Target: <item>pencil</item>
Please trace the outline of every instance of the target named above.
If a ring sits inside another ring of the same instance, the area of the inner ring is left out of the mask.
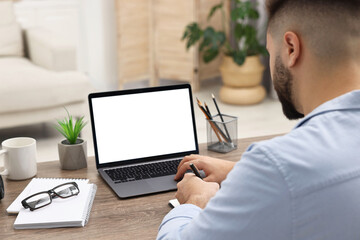
[[[216,123],[209,120],[212,120],[212,116],[210,115],[209,114],[202,105],[199,99],[197,99],[198,105],[201,110],[202,110],[206,117],[209,121],[209,122],[213,129],[217,136],[219,132],[220,134],[224,139],[225,141],[230,142],[231,142],[231,139],[227,139],[229,138],[227,137]],[[218,138],[220,142],[222,142],[219,137]]]
[[[228,131],[225,123],[219,108],[217,104],[217,102],[215,98],[214,94],[212,94],[212,98],[216,108],[221,120],[224,125],[224,128],[226,132],[227,136],[230,141],[231,143],[232,141],[230,135]]]
[[[217,137],[219,141],[219,142],[223,142],[217,131],[215,126],[214,126],[213,122],[209,121],[211,120],[203,107],[198,103],[198,105],[201,110],[204,114],[208,120]]]
[[[206,109],[210,116],[212,116],[212,115],[205,101],[204,104],[204,105]]]

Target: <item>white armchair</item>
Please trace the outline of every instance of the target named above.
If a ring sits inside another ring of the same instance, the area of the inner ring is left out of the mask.
[[[32,28],[26,30],[25,34],[28,48],[29,57],[33,63],[44,68],[55,71],[77,71],[76,56],[76,47],[74,42],[68,40],[66,37],[60,36],[55,33],[43,28]]]
[[[76,52],[75,47],[68,43],[64,43],[50,33],[42,29],[31,29],[25,33],[25,39],[22,38],[21,30],[16,22],[11,1],[0,1],[0,128],[5,128],[50,121],[64,116],[64,106],[75,116],[87,115],[87,96],[92,90],[88,77],[84,74],[76,71]],[[29,53],[29,59],[23,56],[23,45],[24,40],[27,42],[27,49]]]

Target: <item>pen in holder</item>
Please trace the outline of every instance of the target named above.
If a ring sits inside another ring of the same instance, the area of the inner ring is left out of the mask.
[[[222,153],[226,153],[231,151],[237,149],[237,117],[232,116],[228,115],[222,114],[222,120],[219,114],[214,116],[210,119],[206,119],[207,121],[207,146],[209,150]]]

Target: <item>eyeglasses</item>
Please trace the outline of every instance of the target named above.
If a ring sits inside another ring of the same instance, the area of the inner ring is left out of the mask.
[[[28,208],[32,211],[46,206],[52,203],[52,199],[57,198],[59,198],[58,197],[63,199],[71,197],[78,195],[80,191],[76,182],[69,182],[57,186],[52,189],[34,194],[26,198],[21,202],[23,206],[26,210]]]

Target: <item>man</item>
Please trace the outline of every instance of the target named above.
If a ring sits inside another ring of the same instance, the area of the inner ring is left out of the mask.
[[[268,0],[267,5],[269,20],[267,38],[267,47],[270,54],[270,65],[273,82],[283,107],[284,114],[290,119],[297,119],[305,116],[289,134],[251,145],[238,163],[201,156],[186,156],[180,164],[175,178],[179,181],[192,162],[208,176],[203,180],[187,173],[178,184],[177,198],[182,205],[172,210],[164,219],[159,228],[158,239],[245,239],[249,240],[266,239],[286,240],[293,239],[318,239],[335,240],[360,239],[360,0]]]

